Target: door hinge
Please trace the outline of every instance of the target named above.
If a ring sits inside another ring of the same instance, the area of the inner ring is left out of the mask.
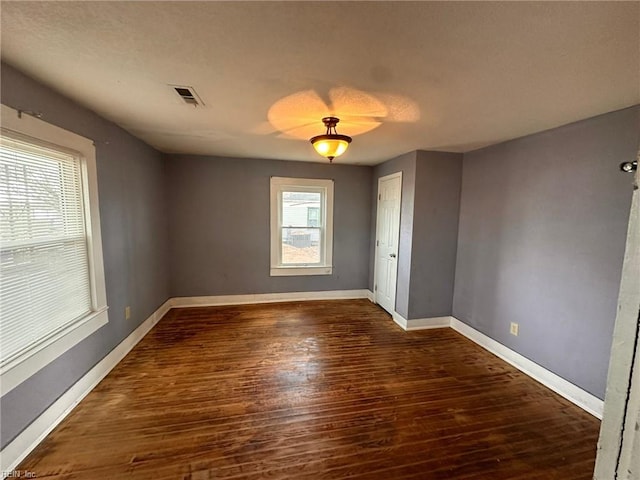
[[[379,240],[376,240],[376,246],[379,246]]]
[[[378,197],[379,200],[381,200],[381,194],[379,194]]]
[[[377,285],[378,284],[374,285],[374,291],[377,291]]]

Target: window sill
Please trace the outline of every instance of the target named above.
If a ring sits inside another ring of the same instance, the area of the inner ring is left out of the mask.
[[[91,313],[79,321],[71,325],[49,339],[45,343],[38,345],[4,365],[0,368],[1,395],[4,395],[33,375],[104,325],[108,322],[107,306]]]
[[[307,267],[301,266],[303,267],[272,267],[270,271],[270,276],[300,276],[323,275],[332,275],[332,266],[321,266]]]

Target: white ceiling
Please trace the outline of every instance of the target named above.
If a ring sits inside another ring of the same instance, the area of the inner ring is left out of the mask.
[[[320,118],[330,113],[342,118],[337,131],[355,137],[349,151],[335,162],[375,164],[409,150],[424,149],[462,152],[640,103],[640,2],[155,2],[5,2],[1,3],[2,59],[116,123],[161,151],[229,156],[321,161],[306,139],[324,131]],[[168,84],[193,86],[206,105],[196,108],[182,104]]]

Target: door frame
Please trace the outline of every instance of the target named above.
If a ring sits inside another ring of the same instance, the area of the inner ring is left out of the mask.
[[[640,450],[640,432],[638,426],[640,418],[640,232],[640,172],[637,170],[635,174],[625,253],[618,300],[618,305],[612,345],[604,406],[604,412],[600,432],[594,476],[594,480],[623,480],[639,478],[640,467],[632,462],[632,458],[637,458]],[[640,150],[637,158],[640,160]]]
[[[398,236],[397,240],[398,248],[398,254],[396,260],[398,263],[400,256],[399,249],[400,229],[401,231],[400,224],[402,216],[401,212],[402,206],[402,184],[403,186],[402,177],[403,179],[402,170],[394,173],[387,175],[378,178],[376,197],[375,203],[376,207],[376,220],[374,240],[374,260],[373,291],[373,302],[377,304],[377,292],[376,285],[377,278],[378,242],[379,212],[378,203],[380,200],[380,186],[383,181],[389,180],[398,177],[400,178],[400,191],[398,215]],[[398,270],[396,267],[395,284],[393,298],[393,311],[395,311],[398,277]]]

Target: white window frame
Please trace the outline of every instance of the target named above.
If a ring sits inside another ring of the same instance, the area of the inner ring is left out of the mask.
[[[270,276],[278,276],[331,275],[333,271],[333,222],[334,182],[330,179],[316,179],[281,177],[271,177],[270,184],[270,224],[271,228],[270,243],[271,261]],[[281,256],[282,248],[282,191],[293,191],[316,192],[321,193],[322,197],[320,240],[321,248],[320,256],[321,260],[319,264],[297,265],[291,265],[283,264]]]
[[[23,352],[0,367],[1,395],[5,394],[27,379],[104,325],[108,322],[108,315],[99,212],[97,175],[95,148],[93,141],[43,121],[33,116],[16,110],[5,105],[1,105],[1,121],[3,133],[12,136],[34,139],[34,143],[47,144],[58,147],[63,151],[78,152],[81,163],[82,181],[85,205],[85,220],[87,231],[92,306],[89,314]]]

